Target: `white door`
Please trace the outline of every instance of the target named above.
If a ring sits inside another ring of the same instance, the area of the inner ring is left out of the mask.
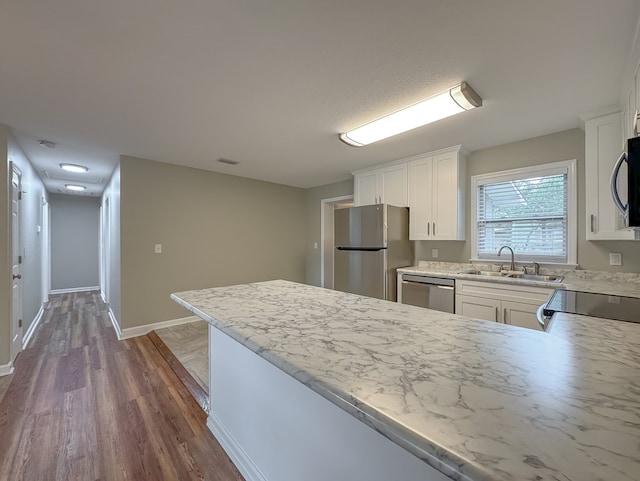
[[[408,166],[408,188],[409,204],[410,240],[428,240],[431,236],[432,199],[433,195],[431,186],[432,184],[432,157],[428,157],[410,162]]]
[[[11,187],[11,249],[12,283],[11,320],[11,363],[22,349],[22,298],[21,265],[21,250],[22,252],[20,229],[20,207],[21,185],[21,174],[17,167],[11,163],[12,178]]]
[[[382,203],[400,207],[408,207],[407,182],[407,163],[397,165],[387,167],[381,170],[380,177],[380,182],[379,193],[382,197]]]
[[[498,322],[502,322],[502,318],[500,310],[501,306],[501,302],[497,300],[464,295],[458,295],[456,298],[456,314],[468,317]]]
[[[373,205],[378,203],[378,175],[377,171],[355,175],[354,193],[355,197],[355,206]]]
[[[458,220],[457,209],[458,204],[457,153],[445,153],[433,157],[433,179],[432,190],[434,198],[433,202],[432,225],[432,238],[439,240],[455,240],[457,237],[457,224]]]
[[[518,302],[503,301],[502,303],[504,322],[513,325],[541,331],[543,330],[537,320],[537,311],[538,305]]]

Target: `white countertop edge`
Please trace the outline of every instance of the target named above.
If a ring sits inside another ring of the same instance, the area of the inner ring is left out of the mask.
[[[170,298],[214,327],[230,337],[323,397],[393,442],[405,449],[434,468],[456,481],[491,481],[495,479],[481,467],[439,445],[432,440],[417,434],[409,428],[386,416],[382,416],[380,412],[368,405],[360,402],[340,389],[335,389],[330,385],[319,381],[313,376],[291,364],[273,352],[262,348],[223,323],[181,299],[177,293],[171,293]]]

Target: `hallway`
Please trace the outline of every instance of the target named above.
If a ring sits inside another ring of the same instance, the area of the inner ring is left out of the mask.
[[[97,291],[52,296],[30,346],[17,357],[14,375],[0,404],[0,480],[65,480],[136,480],[187,480],[242,481],[241,476],[206,427],[206,416],[147,336],[118,341],[107,315],[107,310]]]

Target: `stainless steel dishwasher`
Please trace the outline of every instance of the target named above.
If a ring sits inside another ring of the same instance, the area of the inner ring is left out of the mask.
[[[455,293],[454,291],[455,281],[451,279],[431,277],[407,274],[402,274],[402,280],[401,303],[418,306],[445,312],[454,313],[455,301]]]

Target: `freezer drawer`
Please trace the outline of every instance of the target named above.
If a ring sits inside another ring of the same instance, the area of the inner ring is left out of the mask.
[[[387,287],[386,250],[382,249],[377,251],[353,251],[337,250],[335,254],[334,281],[334,288],[341,291],[351,293],[382,299],[388,298],[386,295]]]

